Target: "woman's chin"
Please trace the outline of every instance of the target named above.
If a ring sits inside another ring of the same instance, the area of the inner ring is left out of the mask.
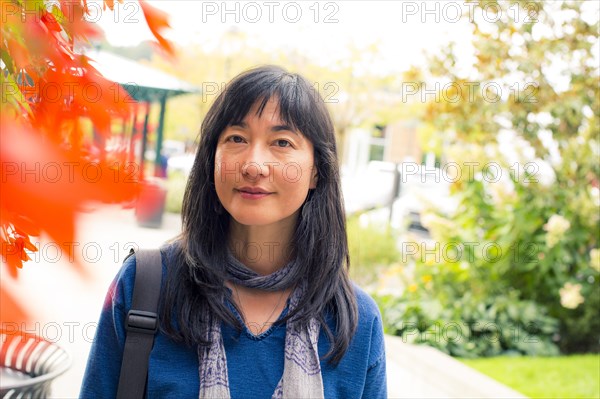
[[[250,226],[263,226],[268,225],[276,221],[271,217],[265,217],[265,215],[238,215],[232,214],[232,219],[236,222],[241,225]]]
[[[232,221],[240,225],[247,226],[267,226],[276,227],[274,226],[286,227],[291,225],[295,225],[299,211],[297,211],[289,215],[274,215],[273,212],[260,212],[229,213],[232,219]]]

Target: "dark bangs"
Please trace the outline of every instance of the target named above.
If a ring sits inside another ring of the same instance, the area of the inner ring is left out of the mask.
[[[218,136],[227,126],[243,120],[254,105],[258,103],[257,116],[261,116],[266,105],[272,98],[278,102],[279,116],[284,123],[296,129],[314,143],[320,141],[317,137],[319,127],[323,119],[324,102],[310,83],[300,75],[289,73],[283,69],[275,66],[266,66],[242,73],[227,85],[217,102],[221,102],[220,114],[216,116],[220,123],[213,124],[214,131],[205,133]],[[333,126],[331,125],[327,128],[333,133]]]

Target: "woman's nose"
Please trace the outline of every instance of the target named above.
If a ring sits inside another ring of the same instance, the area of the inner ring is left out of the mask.
[[[253,145],[248,150],[248,155],[241,167],[242,175],[252,180],[262,177],[269,177],[271,174],[271,169],[276,162],[272,160],[268,149],[263,148],[259,145]]]

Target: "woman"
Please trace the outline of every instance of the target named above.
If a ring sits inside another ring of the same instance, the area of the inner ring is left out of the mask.
[[[203,121],[199,146],[184,196],[181,235],[163,247],[163,283],[159,308],[160,326],[150,358],[147,387],[147,397],[256,398],[386,398],[385,356],[381,318],[374,301],[348,278],[349,259],[333,124],[322,99],[304,78],[271,65],[250,70],[236,77],[218,97]],[[135,268],[134,258],[128,258],[115,279],[102,312],[84,378],[81,398],[115,397],[125,336],[124,319],[130,307]]]

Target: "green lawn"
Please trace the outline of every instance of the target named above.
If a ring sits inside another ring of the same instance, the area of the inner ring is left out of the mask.
[[[533,357],[503,357],[472,359],[459,359],[465,364],[532,398],[600,398],[600,354],[537,358]]]

